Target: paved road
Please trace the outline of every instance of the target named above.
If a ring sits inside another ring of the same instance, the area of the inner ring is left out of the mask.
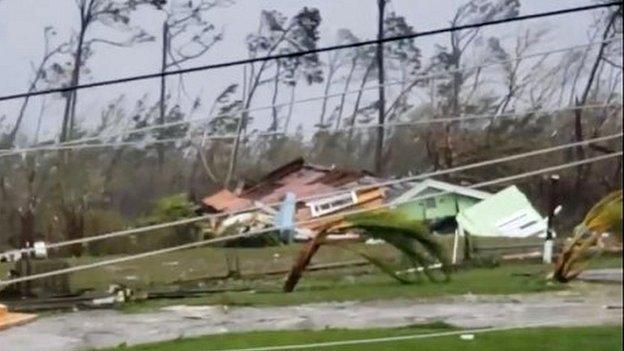
[[[593,284],[578,282],[573,290],[525,295],[488,296],[466,295],[439,299],[330,303],[283,307],[236,307],[212,306],[190,307],[181,306],[166,308],[153,313],[127,314],[106,310],[76,312],[45,317],[30,324],[0,332],[0,344],[3,350],[22,351],[34,351],[79,350],[115,346],[125,342],[129,345],[148,342],[163,341],[177,338],[238,331],[300,329],[390,327],[439,321],[466,328],[493,326],[509,326],[542,323],[562,326],[581,325],[622,324],[622,286],[613,284]]]
[[[623,280],[623,271],[620,267],[620,269],[595,269],[586,271],[581,273],[578,278],[579,279],[587,281],[592,281],[610,283],[617,283],[621,284]]]

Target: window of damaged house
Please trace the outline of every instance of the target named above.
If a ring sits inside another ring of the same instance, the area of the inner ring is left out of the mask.
[[[436,206],[436,199],[434,198],[428,198],[424,199],[425,208],[435,208]]]
[[[358,202],[357,194],[353,192],[343,194],[317,200],[308,202],[306,205],[310,208],[312,217],[317,217],[322,216],[326,214],[334,212],[352,205]]]

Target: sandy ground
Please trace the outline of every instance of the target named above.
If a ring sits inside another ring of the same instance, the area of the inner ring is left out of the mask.
[[[118,345],[124,342],[128,345],[219,333],[264,330],[346,328],[391,327],[439,321],[466,328],[544,324],[561,326],[584,325],[622,324],[622,302],[621,270],[619,270],[620,284],[603,284],[576,282],[572,290],[536,294],[495,296],[469,295],[433,299],[330,303],[283,307],[171,306],[155,312],[136,314],[125,314],[115,311],[105,310],[76,312],[45,317],[30,324],[0,332],[0,344],[3,349],[15,351],[22,350],[29,351],[84,350]]]

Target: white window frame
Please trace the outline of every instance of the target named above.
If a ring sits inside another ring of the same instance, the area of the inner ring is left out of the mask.
[[[310,208],[311,213],[312,217],[319,217],[346,208],[355,204],[358,202],[358,197],[355,191],[351,191],[353,192],[348,193],[325,198],[313,201],[307,202],[306,206]]]

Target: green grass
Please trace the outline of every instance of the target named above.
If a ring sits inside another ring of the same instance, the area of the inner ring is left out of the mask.
[[[547,280],[546,276],[550,267],[534,263],[514,264],[508,263],[496,268],[479,268],[460,270],[453,274],[450,281],[446,283],[434,283],[423,279],[421,283],[404,285],[370,267],[366,268],[371,274],[354,274],[348,271],[338,271],[309,273],[305,275],[294,292],[287,294],[281,292],[281,277],[246,283],[255,288],[250,292],[231,292],[210,294],[204,297],[175,300],[151,300],[123,305],[124,311],[137,312],[174,304],[200,305],[213,304],[242,305],[287,305],[334,301],[437,297],[461,294],[507,294],[536,292],[563,289],[563,285],[553,283]]]
[[[476,333],[474,340],[463,340],[457,335],[356,345],[327,347],[315,347],[308,350],[346,351],[367,350],[409,351],[414,350],[436,351],[440,350],[477,351],[522,351],[537,350],[560,351],[585,351],[618,350],[622,348],[622,326],[599,326],[601,327],[547,328],[519,329],[494,332]],[[421,334],[449,331],[453,329],[433,325],[388,329],[346,330],[341,329],[317,331],[280,331],[225,334],[179,340],[161,343],[108,350],[143,351],[157,351],[174,350],[178,351],[217,350],[312,343],[345,340],[380,338],[394,336]]]
[[[225,253],[231,249],[215,248],[197,248],[131,262],[75,273],[70,277],[73,290],[91,287],[102,290],[111,283],[120,282],[136,290],[162,288],[165,283],[188,288],[248,288],[253,291],[214,293],[202,297],[171,300],[154,300],[124,304],[123,311],[134,312],[143,311],[174,304],[202,305],[209,304],[248,305],[286,305],[332,301],[435,297],[460,294],[503,294],[526,293],[562,289],[566,287],[546,281],[546,275],[553,267],[534,263],[506,263],[496,269],[482,268],[465,269],[454,273],[449,283],[433,283],[423,280],[420,284],[402,285],[377,270],[372,266],[306,273],[293,293],[285,294],[280,291],[284,275],[265,276],[259,279],[181,282],[212,276],[221,276],[226,274]],[[272,270],[289,268],[302,245],[289,245],[251,249],[237,249],[240,257],[242,275],[255,274]],[[324,263],[360,259],[350,251],[328,246],[322,248],[314,258],[313,263]],[[378,257],[389,259],[396,258],[396,251],[387,245],[360,245]],[[621,256],[602,256],[590,261],[590,267],[621,267]],[[69,260],[72,265],[96,261],[104,258],[83,257]],[[0,265],[0,272],[5,269],[9,265]]]
[[[70,282],[73,290],[92,288],[104,291],[110,283],[122,283],[131,288],[140,289],[204,278],[223,276],[227,273],[226,254],[235,250],[239,255],[241,273],[246,276],[274,270],[289,269],[301,248],[300,243],[292,245],[258,248],[230,249],[210,247],[201,247],[109,266],[77,272],[70,276]],[[362,259],[352,252],[332,246],[324,246],[315,256],[312,263],[315,264]],[[389,245],[373,245],[355,244],[354,248],[384,259],[397,259],[397,251]],[[489,245],[533,243],[535,239],[480,238],[474,243],[480,245]],[[72,266],[85,264],[113,258],[119,256],[111,256],[87,257],[65,259]],[[453,237],[448,235],[439,238],[450,253]],[[13,264],[0,264],[0,276],[5,276]],[[591,262],[591,266],[601,266],[605,260],[597,259]],[[611,259],[608,264],[621,267],[621,262]]]
[[[300,244],[258,248],[227,249],[223,248],[205,247],[190,249],[124,263],[111,265],[94,269],[76,272],[70,278],[72,289],[77,290],[88,288],[105,290],[110,283],[122,283],[132,288],[138,289],[202,278],[223,276],[227,274],[226,256],[228,252],[236,251],[239,256],[240,270],[243,275],[260,273],[269,271],[289,268],[301,248]],[[323,263],[353,260],[361,258],[351,252],[335,247],[324,247],[314,258],[313,263]],[[391,258],[395,256],[395,251],[388,245],[368,245],[358,244],[379,257]],[[87,257],[65,259],[71,266],[75,266],[114,258],[119,256]],[[12,264],[0,264],[0,276],[6,276]]]
[[[226,253],[236,251],[240,258],[240,270],[243,275],[260,273],[268,271],[290,268],[296,256],[302,248],[301,244],[258,248],[229,249],[214,247],[200,247],[147,258],[74,273],[70,277],[71,286],[75,290],[90,288],[105,290],[111,282],[122,283],[132,288],[137,289],[208,277],[224,276],[227,272],[226,259]],[[324,263],[362,259],[352,252],[337,247],[325,246],[315,256],[312,263]],[[385,259],[397,259],[397,251],[389,245],[373,245],[355,244],[351,247]],[[114,258],[120,256],[84,256],[86,257],[64,259],[72,266],[81,265]],[[479,244],[518,244],[518,239],[479,238]],[[446,235],[438,238],[450,254],[453,240],[452,235]],[[0,264],[0,276],[5,276],[13,264]]]

